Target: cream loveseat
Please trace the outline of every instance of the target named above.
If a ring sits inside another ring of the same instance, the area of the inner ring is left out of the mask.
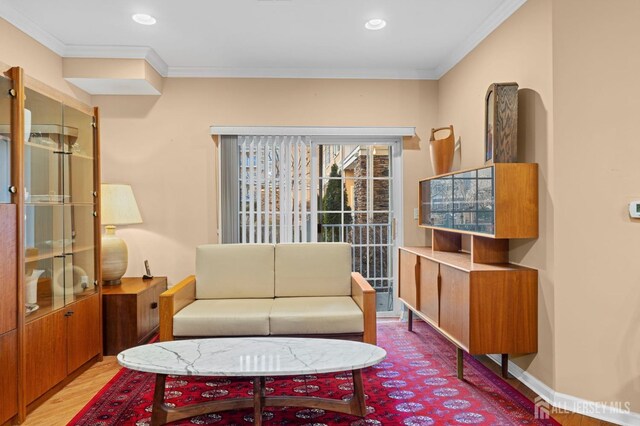
[[[329,337],[355,339],[376,344],[375,291],[359,273],[351,272],[351,246],[345,243],[299,243],[295,244],[240,244],[204,245],[197,248],[196,259],[196,275],[187,278],[160,296],[160,340],[164,341],[182,338],[228,336],[292,336]]]

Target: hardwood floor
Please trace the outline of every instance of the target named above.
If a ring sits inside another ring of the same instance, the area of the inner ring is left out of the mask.
[[[56,394],[28,415],[26,420],[22,425],[31,426],[65,426],[93,397],[121,368],[117,362],[115,356],[105,356],[103,361],[95,364]]]
[[[31,426],[65,426],[120,369],[114,356],[105,356],[104,361],[96,364],[27,416],[26,422],[22,425]],[[600,426],[611,425],[613,424],[574,413],[553,415],[555,419],[565,426]],[[511,385],[532,400],[538,395],[536,394],[516,379],[506,379]],[[500,376],[500,367],[486,356],[476,358]]]

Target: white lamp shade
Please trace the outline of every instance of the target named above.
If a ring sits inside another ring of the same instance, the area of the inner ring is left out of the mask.
[[[104,225],[122,225],[143,223],[131,186],[130,185],[118,184],[101,184],[101,223]]]

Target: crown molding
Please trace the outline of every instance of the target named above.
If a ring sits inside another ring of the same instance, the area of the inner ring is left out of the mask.
[[[404,69],[406,70],[356,68],[352,69],[330,68],[240,68],[215,67],[169,67],[167,77],[198,78],[289,78],[312,79],[386,79],[409,80],[436,80],[436,74],[434,69]]]
[[[63,42],[46,31],[42,29],[27,17],[13,8],[13,7],[6,3],[0,1],[0,17],[31,37],[60,56],[64,56],[66,46]]]
[[[470,36],[447,56],[435,70],[435,79],[439,79],[443,76],[456,65],[491,33],[524,4],[528,0],[508,0],[500,4]]]
[[[163,77],[181,77],[204,78],[208,77],[249,78],[318,78],[341,79],[397,79],[438,80],[459,62],[506,19],[524,4],[528,0],[506,0],[457,48],[434,69],[407,69],[403,70],[391,69],[346,69],[278,68],[236,68],[214,67],[187,67],[177,66],[169,67],[156,51],[150,47],[138,46],[67,45],[37,25],[27,17],[9,5],[0,1],[0,16],[7,21],[57,54],[62,57],[89,58],[144,59]]]

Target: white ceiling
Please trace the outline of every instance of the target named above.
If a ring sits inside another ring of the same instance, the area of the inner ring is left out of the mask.
[[[0,13],[2,17],[61,55],[66,57],[145,58],[163,76],[313,77],[340,78],[404,78],[435,79],[440,77],[527,0],[174,0],[0,0]],[[155,26],[144,26],[131,21],[133,13],[149,13],[158,19]],[[370,18],[384,18],[388,24],[382,31],[367,31],[363,25]]]

